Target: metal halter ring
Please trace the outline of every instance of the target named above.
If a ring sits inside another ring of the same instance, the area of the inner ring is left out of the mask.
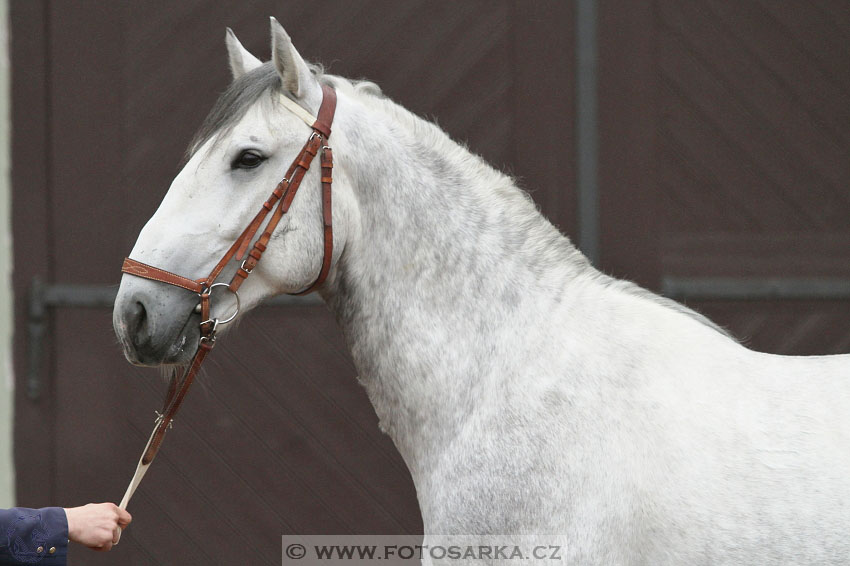
[[[240,301],[238,292],[231,290],[228,283],[215,283],[209,287],[202,290],[202,291],[199,295],[206,293],[212,294],[212,290],[216,287],[221,286],[228,288],[232,292],[236,299],[236,309],[230,316],[225,319],[212,318],[201,323],[201,325],[212,323],[214,330],[220,324],[226,324],[233,321],[240,311]]]

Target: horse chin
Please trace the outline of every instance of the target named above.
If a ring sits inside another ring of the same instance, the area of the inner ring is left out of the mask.
[[[198,331],[193,332],[189,329],[183,328],[175,340],[167,342],[165,346],[160,348],[124,348],[125,357],[131,364],[141,367],[180,366],[189,364],[196,351],[199,335]]]
[[[157,365],[165,366],[178,365],[180,366],[187,365],[191,362],[192,358],[197,350],[197,346],[200,335],[198,331],[192,332],[185,328],[181,332],[177,340],[172,343],[167,350],[165,355],[161,362]]]

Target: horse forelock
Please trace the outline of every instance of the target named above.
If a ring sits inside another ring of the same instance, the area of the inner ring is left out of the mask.
[[[185,157],[190,157],[203,145],[209,140],[228,132],[244,117],[248,110],[266,93],[281,90],[281,80],[271,63],[266,63],[234,80],[218,98],[190,143]]]
[[[282,83],[279,75],[271,62],[266,63],[234,80],[218,98],[190,143],[185,156],[187,160],[202,146],[208,141],[228,133],[264,95],[282,92]],[[350,81],[341,77],[325,75],[323,67],[317,64],[309,64],[309,68],[320,83],[327,83],[355,94],[364,94],[368,96],[381,96],[381,90],[376,84],[368,81]]]

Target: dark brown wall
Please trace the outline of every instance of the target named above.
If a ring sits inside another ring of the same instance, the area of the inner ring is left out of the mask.
[[[15,292],[16,452],[19,503],[36,506],[121,498],[164,388],[156,373],[127,366],[112,335],[109,309],[52,309],[42,364],[45,394],[35,403],[26,397],[27,293],[34,275],[50,283],[118,284],[118,265],[167,189],[189,138],[228,79],[223,42],[224,26],[232,26],[246,46],[262,58],[268,58],[268,14],[282,20],[305,58],[324,63],[330,72],[375,80],[389,96],[440,124],[494,164],[518,177],[547,215],[570,236],[576,232],[574,177],[575,20],[573,3],[488,0],[456,2],[323,0],[314,2],[12,1]],[[658,0],[647,3],[610,0],[598,3],[598,69],[601,268],[657,290],[672,277],[850,277],[850,7],[835,0],[748,2]],[[279,563],[280,533],[417,533],[422,527],[410,478],[390,441],[381,434],[335,325],[322,307],[267,308],[249,318],[218,349],[131,507],[136,520],[117,550],[106,556],[76,550],[70,563],[175,564]],[[778,353],[829,353],[850,351],[849,301],[712,301],[691,302],[757,348]]]
[[[654,175],[658,190],[660,261],[662,277],[789,278],[824,279],[850,276],[850,40],[850,5],[843,2],[746,2],[657,0],[653,12],[653,63],[650,75],[655,84]],[[755,349],[788,354],[840,353],[850,351],[850,301],[804,301],[706,302],[693,304],[731,329]]]

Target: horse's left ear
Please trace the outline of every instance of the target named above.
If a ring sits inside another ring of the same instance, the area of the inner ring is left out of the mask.
[[[237,38],[233,31],[228,27],[226,30],[226,45],[228,52],[230,69],[234,80],[239,78],[246,73],[261,66],[262,62],[244,48]]]
[[[285,89],[299,99],[305,98],[314,90],[320,89],[318,83],[310,71],[306,63],[301,57],[293,45],[290,37],[275,18],[271,16],[272,61],[281,79]]]

